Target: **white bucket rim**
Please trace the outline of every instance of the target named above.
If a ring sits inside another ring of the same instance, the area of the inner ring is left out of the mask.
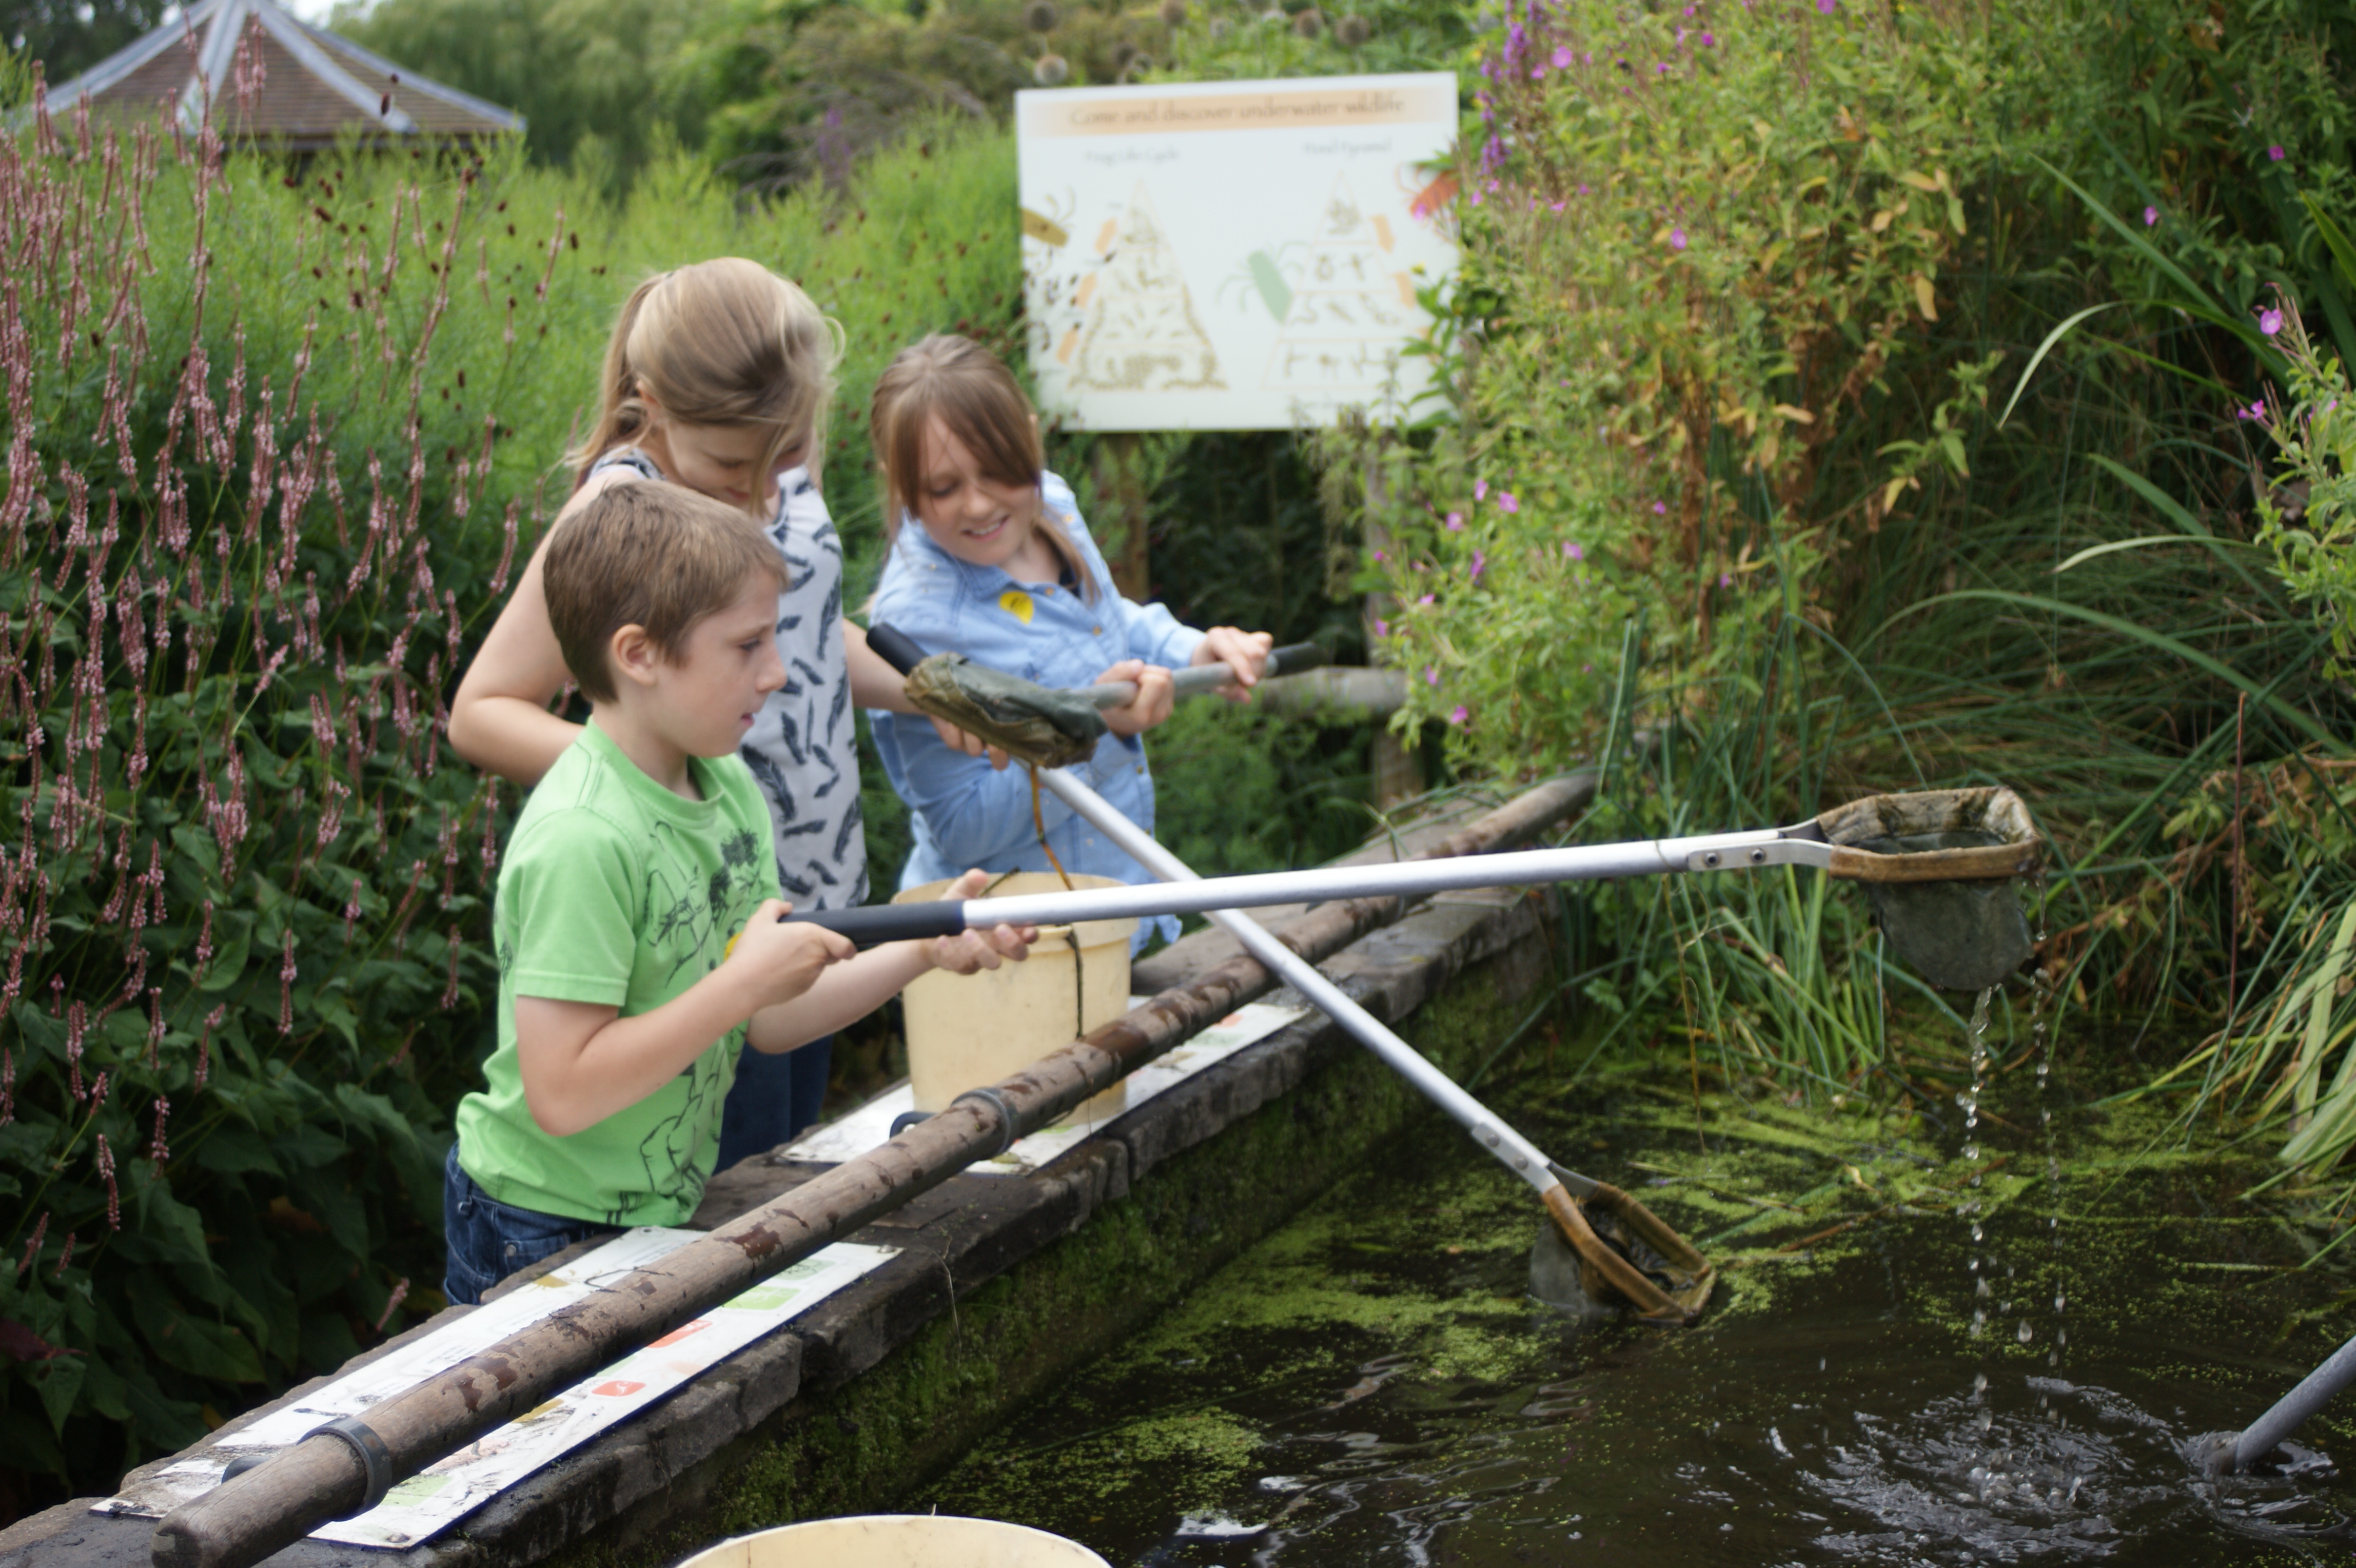
[[[675,1568],[720,1568],[733,1550],[744,1550],[749,1563],[752,1544],[806,1531],[814,1536],[847,1525],[874,1524],[886,1526],[948,1527],[953,1533],[970,1534],[969,1527],[978,1527],[1012,1543],[1024,1541],[1057,1549],[1065,1563],[1046,1564],[1044,1568],[1085,1568],[1091,1563],[1106,1568],[1112,1565],[1090,1548],[1053,1532],[1009,1521],[967,1516],[935,1514],[878,1514],[836,1516],[775,1526],[716,1541],[681,1560]]]

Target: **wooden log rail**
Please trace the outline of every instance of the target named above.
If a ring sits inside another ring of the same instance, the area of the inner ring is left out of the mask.
[[[317,1433],[175,1510],[157,1525],[151,1554],[156,1568],[248,1568],[323,1524],[371,1508],[388,1488],[626,1354],[841,1239],[1064,1114],[1273,986],[1273,977],[1255,960],[1238,955],[990,1088],[962,1096],[952,1107],[396,1396],[328,1432]],[[1445,858],[1514,847],[1559,819],[1593,788],[1590,777],[1577,775],[1534,788],[1412,859]],[[1328,904],[1299,918],[1280,933],[1284,943],[1313,963],[1407,913],[1406,900],[1377,897]]]

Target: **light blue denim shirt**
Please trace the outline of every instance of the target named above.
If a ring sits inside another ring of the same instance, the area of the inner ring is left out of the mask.
[[[1205,634],[1182,625],[1160,604],[1139,607],[1121,597],[1064,480],[1048,472],[1042,476],[1043,526],[1059,526],[1074,546],[1096,591],[1093,603],[1065,585],[1020,583],[1001,569],[969,564],[936,546],[916,519],[905,515],[883,575],[870,623],[889,623],[929,653],[948,651],[1049,687],[1080,686],[1127,657],[1173,668],[1184,667]],[[1028,771],[1020,762],[1001,771],[948,748],[925,717],[871,711],[877,748],[890,782],[914,812],[915,846],[899,882],[903,889],[980,869],[1052,871],[1034,831]],[[1141,739],[1108,735],[1076,772],[1122,814],[1150,832],[1154,825],[1154,790]],[[1039,802],[1049,842],[1066,871],[1141,884],[1153,879],[1136,862],[1044,790]],[[1164,917],[1140,925],[1138,947],[1155,929],[1174,939],[1178,922]]]

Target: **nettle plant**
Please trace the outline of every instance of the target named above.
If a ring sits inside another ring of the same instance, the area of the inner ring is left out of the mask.
[[[484,936],[504,810],[499,790],[446,753],[443,731],[467,625],[491,613],[540,523],[542,451],[519,452],[510,421],[570,249],[562,231],[518,235],[493,186],[515,164],[362,156],[290,165],[158,124],[60,124],[43,110],[0,147],[0,360],[8,396],[6,489],[0,514],[0,1194],[6,1195],[0,1297],[0,1466],[102,1485],[138,1456],[200,1436],[207,1419],[351,1354],[399,1313],[437,1303],[439,1154],[496,971]]]
[[[1455,203],[1465,258],[1430,346],[1448,410],[1425,439],[1388,449],[1372,511],[1374,577],[1396,607],[1377,628],[1414,694],[1405,724],[1445,720],[1460,752],[1509,774],[1557,767],[1591,741],[1633,617],[1683,701],[1739,637],[1724,623],[1794,611],[1816,618],[1810,573],[1850,534],[1870,531],[1935,468],[1965,473],[1965,416],[1983,403],[1997,356],[1962,360],[1937,342],[1944,274],[1969,230],[1965,194],[1992,153],[1976,116],[1989,74],[1986,27],[1946,7],[1855,8],[1835,0],[1708,0],[1650,10],[1595,0],[1527,1],[1480,64],[1479,124]],[[1894,388],[1909,402],[1907,439],[1856,450]]]

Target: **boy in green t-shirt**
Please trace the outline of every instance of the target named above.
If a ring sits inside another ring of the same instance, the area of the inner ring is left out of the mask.
[[[783,924],[766,805],[736,748],[767,694],[786,682],[772,627],[786,563],[748,516],[680,486],[641,484],[609,489],[565,525],[549,545],[542,571],[550,617],[568,667],[592,704],[591,723],[535,789],[512,833],[498,880],[493,929],[500,971],[498,1047],[486,1067],[487,1089],[464,1097],[444,1178],[449,1299],[471,1304],[498,1281],[574,1242],[626,1226],[681,1224],[695,1209],[717,1153],[721,1111],[743,1043],[767,1053],[791,1050],[867,1013],[929,967],[970,971],[1023,956],[1034,933],[1001,927],[989,935],[891,944],[857,956],[848,940],[815,926]],[[948,896],[977,897],[984,874],[974,872]]]

